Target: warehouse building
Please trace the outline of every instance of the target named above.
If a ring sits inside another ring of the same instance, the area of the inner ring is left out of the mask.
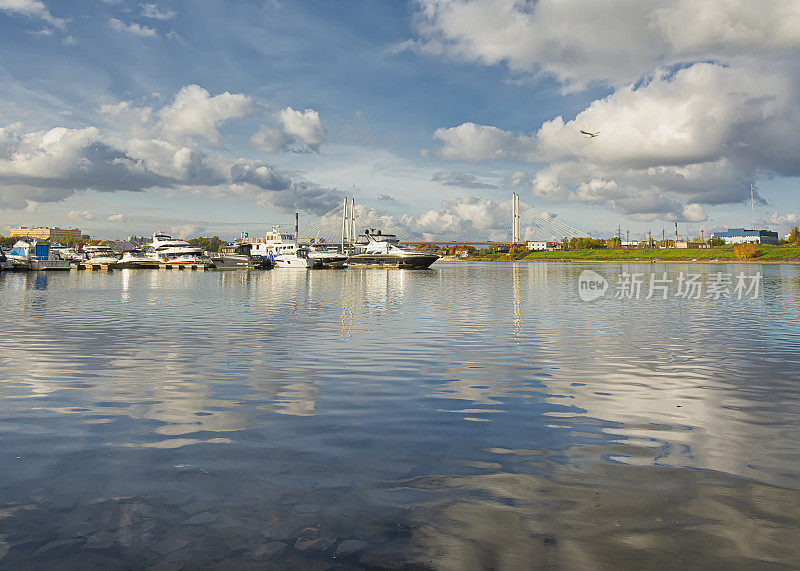
[[[765,244],[771,244],[776,245],[779,241],[778,233],[766,230],[749,230],[742,228],[737,229],[729,229],[724,232],[715,232],[712,236],[720,238],[727,244],[740,244],[744,243]]]
[[[73,228],[69,229],[38,227],[32,228],[22,227],[10,229],[10,237],[29,237],[41,240],[49,240],[53,243],[66,240],[81,238],[81,230]]]

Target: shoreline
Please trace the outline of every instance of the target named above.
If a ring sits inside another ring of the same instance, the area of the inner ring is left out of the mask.
[[[610,259],[592,258],[536,258],[504,259],[482,258],[463,258],[452,256],[443,256],[439,261],[452,262],[479,262],[496,263],[501,262],[524,263],[545,263],[549,262],[568,263],[580,263],[584,262],[601,263],[626,263],[649,264],[662,263],[685,264],[737,264],[750,265],[754,264],[789,265],[800,265],[800,259],[792,258],[758,259],[749,260],[712,258],[708,259],[684,258],[665,259],[653,258],[614,258]]]

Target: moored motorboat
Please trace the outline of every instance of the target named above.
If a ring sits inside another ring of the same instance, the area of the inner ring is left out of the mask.
[[[192,245],[185,240],[175,239],[162,232],[155,232],[152,241],[145,250],[144,254],[147,259],[140,262],[139,267],[159,267],[163,265],[170,266],[200,266],[213,267],[213,263],[208,257],[204,256],[201,248]]]
[[[139,249],[125,250],[118,264],[118,268],[127,269],[158,268],[159,264],[156,260],[146,255],[144,251]]]
[[[299,245],[292,234],[281,231],[279,226],[273,226],[264,239],[256,238],[249,238],[247,243],[251,244],[251,251],[252,255],[260,256],[273,261],[275,267],[282,268],[296,268],[309,269],[314,267],[314,262],[309,256],[309,248]]]
[[[252,255],[252,245],[248,243],[244,243],[236,242],[236,243],[225,245],[220,247],[219,252],[211,256],[211,259],[217,269],[269,269],[273,266],[269,259],[262,256]]]
[[[395,267],[405,269],[428,269],[440,256],[433,254],[413,250],[399,246],[399,240],[394,234],[384,234],[379,230],[369,229],[357,238],[354,252],[347,260],[348,265]]]
[[[118,262],[120,261],[113,249],[107,246],[93,246],[89,245],[84,247],[83,252],[85,256],[85,263],[88,264],[112,267],[117,266]]]
[[[308,256],[312,263],[314,268],[323,268],[327,267],[334,268],[340,268],[345,267],[348,256],[337,251],[329,249],[325,246],[320,244],[309,244],[307,247],[309,252]]]

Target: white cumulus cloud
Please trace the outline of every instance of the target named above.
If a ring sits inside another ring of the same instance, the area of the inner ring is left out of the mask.
[[[249,96],[242,94],[233,94],[226,92],[213,96],[205,89],[197,85],[187,85],[178,92],[171,103],[163,108],[159,112],[161,130],[164,136],[177,139],[195,136],[201,136],[215,143],[219,138],[218,126],[227,120],[245,117],[253,110],[253,102]]]
[[[66,24],[66,19],[58,18],[54,17],[43,2],[39,0],[0,0],[0,11],[42,20],[60,29],[64,29]]]
[[[296,110],[290,106],[281,110],[276,117],[283,127],[281,128],[262,124],[259,129],[250,139],[251,144],[263,151],[271,153],[287,150],[295,152],[318,152],[320,146],[328,132],[321,120],[317,111],[312,109]]]
[[[132,34],[139,37],[155,37],[157,34],[153,28],[141,25],[135,22],[126,23],[116,18],[110,18],[109,23],[113,30]]]
[[[749,0],[707,0],[701,3],[684,0],[653,0],[588,2],[572,0],[418,0],[415,21],[418,39],[403,43],[402,47],[489,65],[504,64],[517,73],[553,76],[568,88],[581,88],[595,80],[618,86],[633,82],[655,69],[689,62],[734,59],[754,53],[765,54],[781,53],[800,46],[800,8],[795,0],[776,0],[766,3]]]
[[[327,132],[321,121],[318,112],[312,109],[305,109],[304,111],[294,110],[291,106],[280,111],[280,120],[286,133],[297,136],[302,141],[308,145],[313,149],[317,149],[322,142]]]
[[[292,136],[280,129],[262,125],[256,133],[251,137],[250,142],[255,146],[266,152],[271,153],[277,152],[289,146],[295,140]]]
[[[146,18],[164,21],[174,18],[177,14],[174,10],[169,10],[163,11],[158,8],[158,6],[152,3],[146,3],[141,5],[141,15]]]
[[[203,143],[220,139],[219,128],[228,120],[245,116],[253,110],[252,99],[242,94],[223,93],[213,96],[197,85],[182,88],[170,103],[159,109],[136,106],[130,102],[108,103],[100,107],[100,115],[113,118],[114,135],[94,126],[77,129],[58,127],[42,130],[26,130],[22,124],[16,123],[0,127],[0,208],[21,209],[32,203],[58,202],[84,189],[105,192],[128,191],[136,192],[159,188],[206,194],[217,197],[236,197],[284,211],[302,210],[321,213],[329,210],[339,203],[343,195],[340,191],[321,186],[262,161],[232,157],[204,148]]]
[[[96,218],[95,214],[90,211],[82,210],[84,211],[74,210],[70,210],[68,213],[68,218],[75,220],[89,221],[97,219]]]
[[[534,144],[533,138],[529,136],[517,135],[492,126],[488,126],[467,122],[452,128],[438,128],[432,137],[442,142],[442,147],[436,151],[441,158],[453,160],[479,161],[494,159],[524,159],[533,156]]]
[[[748,198],[750,182],[768,176],[800,177],[800,116],[795,112],[800,105],[800,5],[794,0],[777,0],[767,3],[750,0],[710,0],[700,3],[683,0],[607,0],[593,3],[571,0],[418,0],[415,18],[417,37],[402,45],[441,57],[451,57],[486,65],[505,65],[516,75],[555,78],[565,90],[581,89],[596,81],[613,88],[608,96],[594,101],[574,117],[552,117],[534,132],[524,133],[466,122],[454,127],[437,129],[432,137],[442,144],[433,153],[443,159],[476,161],[497,160],[531,162],[534,174],[516,173],[508,177],[507,186],[528,188],[539,199],[554,202],[574,201],[604,205],[635,217],[700,221],[706,218],[704,205],[738,202]],[[581,131],[600,132],[597,137],[587,138]]]

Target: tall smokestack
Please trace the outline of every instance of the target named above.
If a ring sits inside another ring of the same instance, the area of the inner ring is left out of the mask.
[[[675,222],[675,245],[677,248],[678,238],[678,224],[679,223]]]
[[[295,240],[298,241],[299,239],[299,213],[295,212]]]

